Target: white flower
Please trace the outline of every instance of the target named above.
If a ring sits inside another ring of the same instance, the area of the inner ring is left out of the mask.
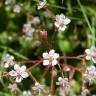
[[[32,96],[31,92],[29,91],[24,91],[23,94],[23,96]]]
[[[86,49],[85,51],[86,55],[86,60],[92,60],[95,64],[96,62],[96,49],[93,45],[90,49]]]
[[[20,67],[19,65],[15,64],[14,66],[14,70],[10,71],[9,74],[11,76],[16,78],[16,82],[18,83],[22,81],[24,79],[22,78],[27,78],[28,76],[28,74],[26,70],[26,66],[24,66],[24,65]]]
[[[6,0],[5,3],[6,5],[11,4],[13,4],[17,1],[15,0]]]
[[[32,87],[32,89],[35,93],[40,94],[42,92],[46,93],[45,86],[44,85],[40,85],[37,81],[35,84],[36,85]]]
[[[13,12],[18,13],[22,12],[21,11],[21,6],[16,4],[13,9]]]
[[[57,58],[58,59],[59,58],[59,54],[54,52],[56,51],[52,49],[52,50],[49,51],[49,53],[45,52],[43,53],[43,57],[44,61],[43,59],[43,65],[46,65],[44,66],[51,64],[53,66],[57,64],[58,64]]]
[[[3,59],[4,65],[5,63],[4,67],[7,68],[13,65],[14,65],[14,57],[8,54],[6,54],[6,55]]]
[[[58,78],[58,82],[56,82],[56,85],[58,85],[66,87],[66,88],[70,86],[69,81],[68,83],[68,78],[64,78],[60,77]]]
[[[56,18],[55,25],[58,29],[60,31],[64,31],[66,29],[66,25],[68,25],[71,21],[71,20],[65,17],[64,14],[59,14],[61,15],[56,15]]]
[[[10,88],[12,92],[19,92],[20,91],[17,85],[18,84],[11,84],[7,87]]]
[[[33,38],[33,34],[35,30],[31,25],[30,23],[26,23],[28,24],[24,24],[23,27],[23,31],[25,34],[26,39],[28,40],[32,40]]]
[[[68,78],[64,78],[60,77],[58,78],[58,82],[56,82],[56,85],[59,85],[59,90],[58,88],[59,94],[61,96],[67,96],[65,95],[71,96],[75,96],[71,94],[73,94],[72,91],[70,83],[68,80]]]
[[[47,2],[46,0],[42,0],[44,1],[40,1],[38,4],[37,9],[39,10],[45,6]]]
[[[95,66],[92,66],[91,64],[91,66],[87,68],[84,74],[85,79],[86,80],[84,81],[89,83],[89,85],[93,83],[96,78],[96,70]]]
[[[40,18],[37,16],[33,18],[31,22],[33,25],[37,25],[40,24]],[[29,20],[29,22],[30,22],[30,21]]]

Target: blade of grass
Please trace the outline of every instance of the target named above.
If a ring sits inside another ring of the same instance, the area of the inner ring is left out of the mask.
[[[77,0],[78,4],[80,7],[84,17],[86,22],[88,26],[92,36],[93,38],[94,31],[95,30],[93,30],[91,25],[89,21],[84,8],[80,1],[81,0]],[[94,40],[94,39],[92,38],[92,46],[95,46],[94,43],[95,45]]]
[[[27,60],[29,59],[25,56],[19,53],[12,49],[5,46],[0,46],[0,48],[8,50],[8,52],[9,52],[22,59]]]

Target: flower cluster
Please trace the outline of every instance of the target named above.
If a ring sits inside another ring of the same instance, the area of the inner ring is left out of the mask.
[[[33,34],[35,30],[31,25],[30,23],[26,23],[28,24],[24,24],[23,27],[23,31],[25,35],[24,35],[26,39],[26,40],[31,41],[33,38]]]
[[[64,31],[66,29],[66,25],[68,25],[71,21],[71,20],[65,17],[64,14],[59,14],[61,15],[56,15],[56,20],[54,24],[55,24],[55,25],[58,29],[58,31]]]
[[[59,54],[54,52],[56,51],[52,49],[52,50],[49,51],[49,54],[48,52],[44,52],[43,55],[43,60],[44,58],[43,63],[44,66],[52,64],[51,65],[53,66],[57,64],[58,64],[57,58],[58,59],[59,58]]]

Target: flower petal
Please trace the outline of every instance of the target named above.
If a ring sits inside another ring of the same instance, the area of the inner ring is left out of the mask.
[[[57,63],[58,65],[58,61],[57,60],[53,60],[52,62],[52,66],[56,65]]]
[[[52,55],[50,56],[54,55],[55,51],[56,50],[52,49],[49,51],[49,55]]]
[[[9,64],[7,63],[5,63],[4,67],[7,68],[9,67]]]
[[[96,62],[96,58],[92,58],[92,60],[95,64]]]
[[[58,28],[60,24],[58,23],[60,22],[55,22],[54,25]]]
[[[15,71],[20,70],[20,66],[17,64],[14,65],[14,70],[17,70]]]
[[[70,23],[72,21],[70,19],[66,18],[64,20],[64,24],[66,25]]]
[[[29,76],[27,72],[22,72],[21,76],[24,78],[27,78]]]
[[[17,76],[19,77],[16,77],[16,82],[19,83],[21,82],[23,78],[21,76]]]
[[[16,71],[13,70],[9,72],[9,75],[12,76],[17,76],[17,75]]]
[[[86,58],[86,60],[90,60],[91,58],[91,56],[87,55]]]
[[[45,53],[44,51],[43,56],[44,59],[48,59],[49,55],[46,51]]]
[[[49,60],[43,60],[43,64],[44,66],[49,65]]]
[[[65,16],[62,12],[60,15],[61,20],[62,19],[66,18],[65,17]]]
[[[26,66],[24,64],[22,67],[21,65],[20,71],[24,72],[25,70],[26,72]]]
[[[59,31],[66,31],[64,30],[68,27],[65,26],[63,27],[59,27]]]
[[[86,49],[85,52],[86,54],[90,54],[91,53],[90,49]]]
[[[59,54],[58,53],[54,53],[53,59],[54,58],[55,59],[59,58]]]

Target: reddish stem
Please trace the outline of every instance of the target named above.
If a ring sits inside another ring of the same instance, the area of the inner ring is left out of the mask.
[[[51,83],[50,90],[51,96],[54,96],[54,77],[55,79],[54,74],[53,70],[54,72],[54,67],[52,67],[51,78]]]

